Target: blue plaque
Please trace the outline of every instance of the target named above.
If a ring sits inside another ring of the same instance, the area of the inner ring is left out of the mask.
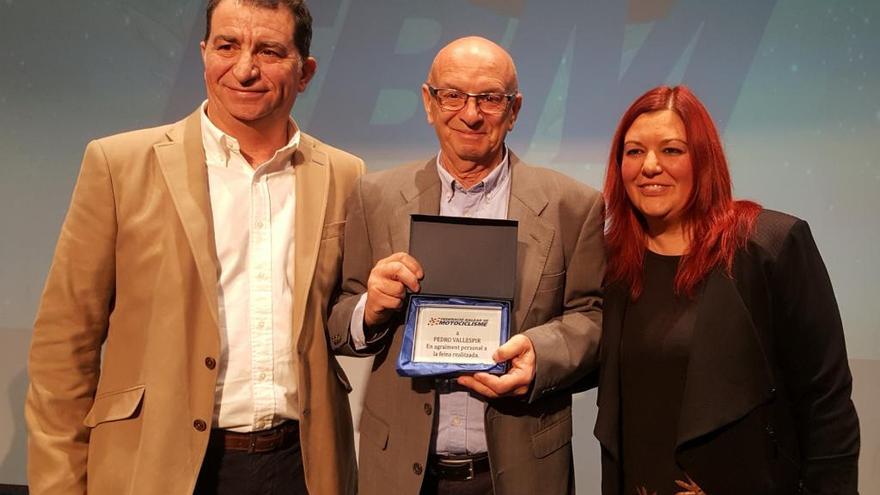
[[[420,293],[408,295],[401,349],[397,362],[398,375],[410,377],[447,376],[478,372],[504,374],[508,363],[495,363],[491,356],[497,348],[509,339],[511,312],[515,286],[516,248],[517,225],[516,221],[420,215],[413,215],[411,222],[410,254],[420,262],[424,271]]]

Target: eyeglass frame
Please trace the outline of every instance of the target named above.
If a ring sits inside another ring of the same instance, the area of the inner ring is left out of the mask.
[[[481,112],[493,115],[498,115],[502,114],[510,108],[510,104],[517,96],[518,92],[508,93],[490,92],[476,93],[472,93],[452,88],[436,88],[426,82],[424,83],[427,88],[429,93],[441,109],[448,111],[460,111],[466,107],[469,99],[476,98],[476,108]],[[444,108],[439,99],[437,92],[443,90],[454,91],[466,95],[464,102],[460,108]],[[487,95],[500,95],[504,97],[506,101],[504,108],[498,112],[488,112],[481,107],[481,98]]]

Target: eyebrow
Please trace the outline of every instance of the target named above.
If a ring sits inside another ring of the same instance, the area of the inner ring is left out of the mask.
[[[517,91],[508,91],[504,89],[498,89],[484,90],[473,92],[462,89],[457,83],[442,85],[444,84],[436,85],[438,84],[427,83],[436,89],[451,89],[462,92],[466,92],[474,94],[515,94]]]
[[[679,138],[668,138],[660,141],[661,144],[667,144],[674,141],[677,141],[684,144],[684,145],[688,145],[687,141],[683,139]],[[642,142],[638,140],[627,140],[623,143],[625,147],[625,145],[632,144],[644,146]]]
[[[289,47],[281,43],[273,41],[260,41],[256,43],[256,48],[271,48],[282,51],[287,52]]]
[[[287,53],[289,49],[285,44],[274,41],[258,41],[254,46],[256,49],[271,48]],[[240,43],[238,37],[234,35],[224,34],[219,34],[215,37],[214,42]]]

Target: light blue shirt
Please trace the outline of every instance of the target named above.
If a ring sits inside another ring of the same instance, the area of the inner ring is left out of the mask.
[[[438,400],[436,429],[432,433],[432,451],[439,454],[473,454],[487,451],[484,420],[485,412],[485,402],[483,397],[460,386],[453,380],[438,380],[437,385]],[[441,184],[440,215],[478,218],[507,219],[511,182],[508,153],[506,147],[502,161],[482,181],[465,190],[441,164],[441,157],[438,152],[436,165]],[[352,314],[350,326],[352,342],[356,350],[363,350],[367,345],[363,328],[363,316],[367,294],[363,294]]]
[[[438,401],[436,429],[432,434],[433,448],[434,452],[440,454],[474,454],[488,451],[485,433],[485,401],[481,396],[459,386],[453,381],[438,382]],[[505,150],[503,160],[491,173],[480,182],[466,190],[442,167],[438,153],[437,167],[441,182],[440,215],[495,219],[507,219],[511,182],[507,151]]]

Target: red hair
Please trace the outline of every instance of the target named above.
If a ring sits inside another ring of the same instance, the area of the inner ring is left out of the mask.
[[[730,276],[736,250],[745,245],[761,207],[752,201],[733,201],[730,175],[718,133],[707,110],[686,86],[667,87],[661,86],[650,90],[638,98],[623,115],[613,138],[605,180],[604,193],[607,206],[608,225],[606,235],[609,256],[606,282],[619,282],[628,286],[631,297],[637,300],[643,289],[643,262],[647,239],[645,219],[629,200],[621,176],[621,168],[625,135],[635,120],[642,114],[663,110],[670,110],[676,113],[684,123],[693,170],[694,186],[683,213],[684,226],[692,241],[678,266],[674,287],[676,293],[692,296],[697,285],[716,267],[722,266]]]

